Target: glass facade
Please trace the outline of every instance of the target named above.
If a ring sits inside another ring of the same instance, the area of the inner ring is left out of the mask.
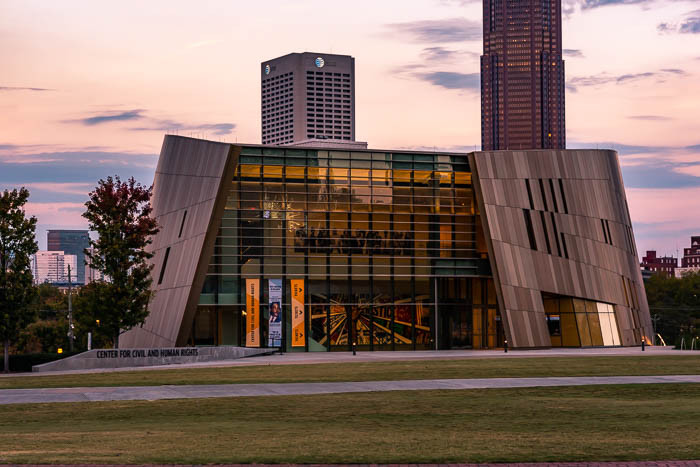
[[[621,342],[613,305],[605,303],[568,297],[549,295],[544,295],[543,300],[552,347],[586,347],[609,346],[620,346]]]
[[[260,279],[260,343],[268,345],[270,280],[282,280],[283,345],[289,350],[327,351],[348,350],[354,340],[359,350],[398,350],[431,349],[438,347],[495,347],[504,339],[473,192],[471,175],[466,155],[330,151],[287,148],[244,147],[230,190],[189,342],[198,345],[246,345],[245,279]],[[304,347],[291,347],[291,279],[304,279]],[[434,319],[437,304],[439,320]]]

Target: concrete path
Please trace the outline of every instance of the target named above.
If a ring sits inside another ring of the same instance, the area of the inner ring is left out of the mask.
[[[529,463],[505,463],[497,464],[491,463],[471,464],[216,464],[216,467],[258,467],[493,467],[617,467],[700,467],[700,460],[672,460],[670,461],[627,461],[605,462],[567,462],[559,463],[555,462]],[[27,464],[23,467],[133,467],[133,465],[105,464],[89,464],[71,465],[45,464],[37,465]],[[148,465],[145,467],[185,467],[176,465],[164,465]]]
[[[393,351],[359,352],[354,356],[349,352],[294,352],[264,356],[257,356],[243,359],[145,367],[59,371],[47,373],[28,373],[0,374],[0,378],[24,377],[28,376],[41,377],[51,375],[96,373],[128,371],[171,370],[186,368],[229,367],[240,366],[281,365],[363,362],[386,362],[420,360],[445,360],[468,359],[545,357],[622,357],[626,356],[649,357],[664,355],[684,356],[700,362],[700,351],[685,351],[675,350],[671,347],[656,347],[647,347],[643,353],[639,347],[615,348],[559,348],[532,350],[510,350],[507,354],[502,350],[452,350],[430,351]]]
[[[13,389],[0,391],[0,404],[103,401],[147,400],[264,396],[299,395],[370,392],[427,390],[453,390],[499,388],[515,388],[624,384],[700,383],[700,375],[669,375],[667,376],[631,376],[520,378],[445,379],[427,380],[349,382],[303,383],[251,384],[193,385],[73,388]]]

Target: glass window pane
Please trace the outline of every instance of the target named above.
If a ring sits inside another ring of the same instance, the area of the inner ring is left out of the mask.
[[[578,326],[579,333],[579,337],[581,341],[581,347],[588,347],[592,345],[591,337],[588,322],[586,315],[585,304],[583,300],[573,299],[576,318],[576,322]]]
[[[613,339],[611,326],[610,325],[610,321],[609,314],[607,310],[607,304],[601,303],[596,304],[600,324],[602,337],[603,341],[603,345],[608,346],[612,346],[614,341]]]
[[[560,305],[560,315],[562,339],[562,345],[565,347],[578,347],[581,345],[578,333],[578,329],[573,308],[572,300],[568,298],[560,299],[559,307]]]
[[[591,335],[591,342],[593,346],[603,346],[603,339],[601,330],[601,326],[596,307],[595,302],[588,301],[586,302],[587,314],[588,322]]]

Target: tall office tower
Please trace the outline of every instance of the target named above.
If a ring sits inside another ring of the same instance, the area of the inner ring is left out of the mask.
[[[561,0],[483,0],[483,54],[481,58],[481,90],[482,150],[555,149],[565,149],[565,91],[564,64],[562,54]]]
[[[76,283],[81,284],[85,284],[85,257],[84,250],[89,248],[89,234],[87,230],[48,230],[47,237],[48,251],[62,251],[69,255],[75,255],[77,259]]]
[[[350,56],[306,52],[290,54],[261,63],[261,88],[262,144],[285,145],[312,140],[333,140],[350,142],[355,140],[355,97],[354,58]]]

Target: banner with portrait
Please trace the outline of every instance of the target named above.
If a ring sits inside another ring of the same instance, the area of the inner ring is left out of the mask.
[[[282,309],[281,305],[282,297],[282,279],[268,279],[269,315],[268,344],[269,347],[281,347],[282,343]]]
[[[260,279],[246,279],[246,347],[260,347],[260,332],[259,325],[260,321],[259,304],[259,289]]]
[[[305,322],[304,299],[304,279],[292,279],[290,282],[292,295],[291,299],[292,309],[292,347],[305,347]]]

